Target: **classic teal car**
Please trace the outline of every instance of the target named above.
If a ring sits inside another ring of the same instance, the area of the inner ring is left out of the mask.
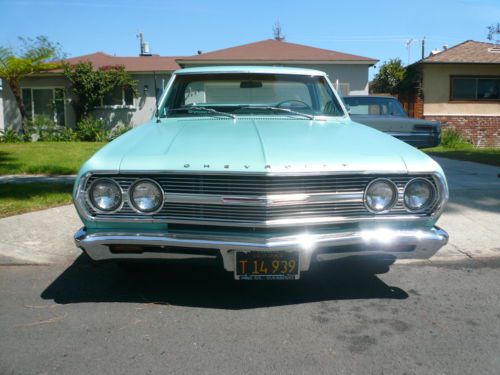
[[[448,241],[447,233],[435,225],[447,202],[448,188],[444,173],[437,163],[420,151],[390,136],[351,120],[326,75],[320,71],[294,68],[233,66],[223,67],[190,68],[176,71],[159,103],[157,114],[150,122],[132,130],[105,146],[83,165],[78,175],[74,190],[74,203],[85,226],[75,234],[75,243],[94,260],[198,259],[221,260],[225,270],[234,273],[236,279],[298,279],[301,272],[308,271],[313,263],[347,258],[380,257],[390,262],[397,258],[429,258]]]

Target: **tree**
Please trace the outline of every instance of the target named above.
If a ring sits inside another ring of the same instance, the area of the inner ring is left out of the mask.
[[[22,99],[20,83],[23,78],[44,71],[55,69],[61,65],[56,61],[64,56],[58,43],[50,42],[46,36],[38,36],[34,38],[19,38],[20,46],[17,52],[10,48],[0,46],[0,78],[8,84],[13,94],[21,116],[21,129],[25,136],[28,132],[27,115],[25,107]]]
[[[105,66],[95,70],[91,62],[81,62],[75,65],[63,64],[64,74],[70,83],[70,89],[75,97],[73,104],[78,120],[87,117],[94,108],[100,105],[101,100],[108,94],[117,88],[121,88],[131,90],[134,97],[137,97],[137,81],[133,80],[130,75],[123,66]]]
[[[396,58],[383,63],[379,70],[380,71],[376,74],[372,83],[372,90],[377,93],[386,93],[395,94],[397,91],[399,86],[404,79],[406,70],[400,58]]]

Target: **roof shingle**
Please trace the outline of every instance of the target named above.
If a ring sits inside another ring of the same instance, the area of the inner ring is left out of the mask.
[[[102,52],[96,52],[96,53],[65,59],[65,62],[72,64],[76,64],[80,62],[91,62],[94,68],[100,68],[106,66],[111,66],[120,65],[124,66],[126,71],[133,72],[149,72],[154,71],[159,72],[166,71],[170,72],[180,68],[176,61],[180,57],[170,56],[160,56],[156,55],[146,56],[122,57],[113,56]]]
[[[492,52],[491,50],[495,44],[474,41],[472,40],[468,40],[464,42],[419,61],[422,63],[481,63],[500,64],[500,52],[496,51]]]
[[[180,63],[184,62],[221,61],[320,61],[331,62],[336,61],[355,62],[364,62],[371,64],[378,62],[378,60],[366,57],[313,47],[271,39],[261,41],[252,43],[201,54],[177,59]]]

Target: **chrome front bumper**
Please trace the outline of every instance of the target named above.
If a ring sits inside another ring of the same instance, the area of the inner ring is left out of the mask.
[[[248,237],[225,235],[198,235],[170,233],[101,233],[89,234],[84,227],[74,235],[76,246],[83,249],[93,260],[122,259],[217,259],[214,251],[222,257],[224,268],[228,271],[235,271],[235,252],[243,250],[264,251],[300,251],[300,271],[308,271],[312,260],[325,261],[355,256],[379,255],[410,259],[428,259],[448,242],[448,234],[437,226],[430,229],[375,229],[356,231],[342,231],[325,234],[304,234],[282,237]],[[109,245],[134,245],[145,246],[145,251],[138,253],[118,253],[111,251]],[[192,252],[183,250],[196,249]],[[154,248],[154,252],[147,250]],[[202,253],[205,248],[206,254]]]

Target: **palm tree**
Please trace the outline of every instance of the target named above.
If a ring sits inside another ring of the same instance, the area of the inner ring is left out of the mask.
[[[14,96],[21,115],[21,130],[24,134],[28,133],[27,115],[25,106],[22,99],[20,81],[26,77],[40,72],[58,68],[61,64],[55,60],[62,56],[59,44],[52,43],[45,36],[39,36],[33,39],[31,38],[19,38],[22,44],[22,47],[18,55],[10,48],[0,46],[0,77],[4,82],[8,84]]]

